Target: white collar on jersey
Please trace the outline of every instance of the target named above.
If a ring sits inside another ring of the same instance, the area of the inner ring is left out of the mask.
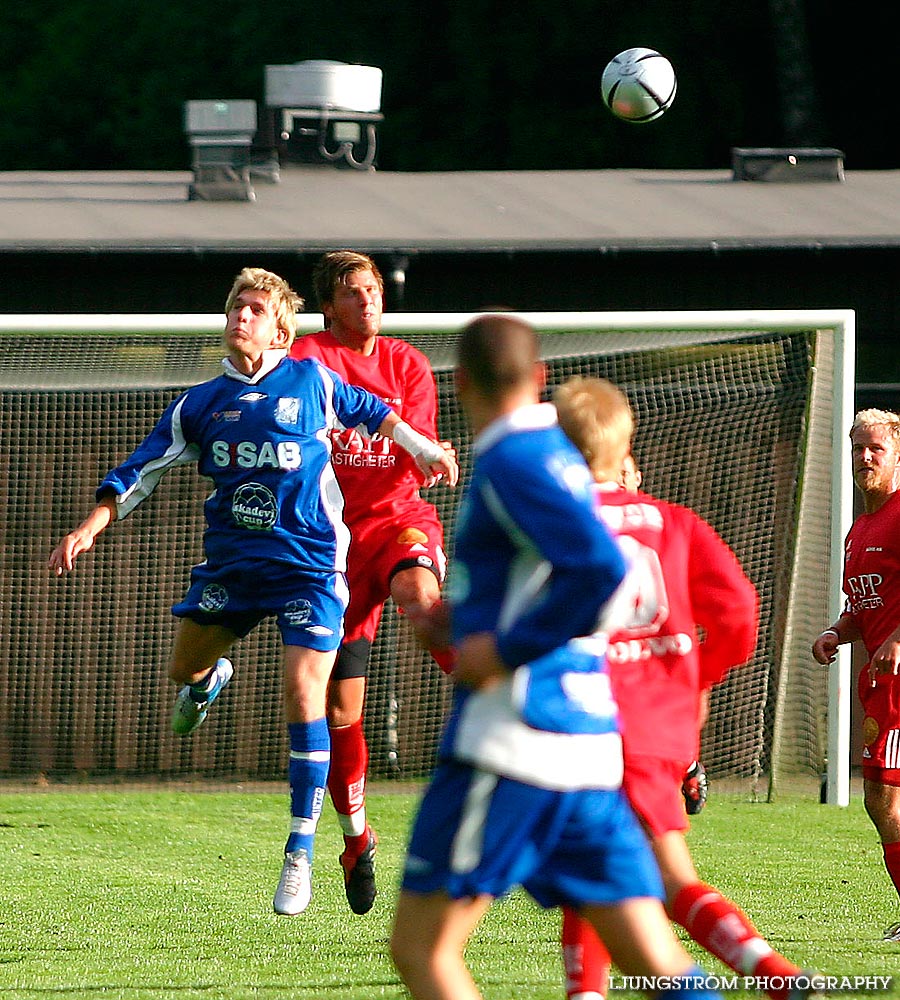
[[[526,405],[495,419],[478,435],[473,444],[476,453],[486,450],[508,434],[526,430],[543,429],[557,424],[556,408],[550,403],[538,403]]]
[[[247,375],[237,370],[229,357],[222,359],[222,364],[225,370],[224,374],[228,377],[249,384],[255,384],[267,374],[273,370],[288,353],[286,349],[268,349],[263,352],[261,365],[258,371],[251,375]]]

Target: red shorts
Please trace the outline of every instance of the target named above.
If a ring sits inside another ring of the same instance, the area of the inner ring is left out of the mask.
[[[862,730],[863,749],[862,754],[863,773],[865,777],[883,784],[900,785],[900,676],[878,675],[875,687],[871,686],[869,668],[865,666],[859,675],[857,688],[860,701],[864,711]]]
[[[443,530],[435,508],[430,504],[423,502],[396,519],[372,518],[360,521],[350,526],[352,538],[349,552],[347,577],[350,591],[350,601],[344,618],[344,643],[363,638],[374,641],[385,602],[390,595],[391,578],[400,570],[420,566],[432,570],[439,582],[443,581],[447,560],[443,548]]]
[[[690,762],[677,761],[645,755],[631,755],[625,757],[623,787],[632,806],[650,835],[654,838],[673,831],[685,831],[690,829],[681,788],[685,771]]]

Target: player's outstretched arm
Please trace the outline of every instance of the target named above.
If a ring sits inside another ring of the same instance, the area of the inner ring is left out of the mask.
[[[455,450],[446,442],[437,442],[419,433],[394,413],[389,413],[379,428],[379,433],[392,439],[412,456],[421,472],[426,476],[425,486],[431,486],[442,480],[449,486],[455,486],[458,480],[458,469]]]
[[[116,518],[115,499],[111,497],[102,499],[89,515],[77,528],[67,534],[52,551],[49,560],[49,569],[58,576],[73,569],[75,560],[78,556],[92,548],[95,538]]]

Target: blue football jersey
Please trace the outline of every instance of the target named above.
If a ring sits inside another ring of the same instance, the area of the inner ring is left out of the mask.
[[[224,375],[187,389],[170,404],[151,432],[125,461],[107,474],[97,491],[98,497],[114,493],[119,519],[126,516],[152,493],[166,471],[184,463],[197,463],[199,473],[213,481],[214,489],[204,506],[207,529],[204,536],[204,553],[210,566],[221,567],[279,563],[314,572],[345,571],[349,533],[342,521],[343,497],[332,467],[329,431],[335,427],[364,426],[371,435],[391,411],[387,405],[369,392],[343,382],[338,375],[313,359],[292,360],[282,351],[267,351],[261,371],[249,377],[238,372],[226,358]]]
[[[577,636],[590,635],[596,628],[599,610],[623,579],[624,563],[619,547],[599,519],[593,499],[591,475],[581,455],[559,428],[553,406],[545,404],[522,409],[490,426],[475,442],[473,474],[458,516],[451,583],[454,641],[481,630],[497,633],[500,656],[512,667],[539,657]]]
[[[458,689],[441,749],[445,755],[548,787],[615,787],[621,779],[621,751],[618,735],[618,716],[605,667],[603,635],[594,636],[601,610],[626,574],[620,548],[597,516],[591,485],[592,478],[584,460],[559,427],[553,406],[541,404],[520,409],[495,421],[476,439],[472,476],[460,508],[448,588],[455,644],[474,632],[494,632],[500,657],[513,669],[508,682],[484,693]]]

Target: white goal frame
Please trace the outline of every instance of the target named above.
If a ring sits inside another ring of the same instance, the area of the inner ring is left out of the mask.
[[[634,330],[677,333],[693,331],[740,332],[813,330],[831,331],[834,337],[835,378],[831,433],[832,497],[832,527],[828,559],[829,605],[835,619],[843,607],[841,587],[844,539],[853,518],[853,487],[847,435],[854,413],[855,364],[855,312],[848,309],[802,310],[750,310],[594,312],[512,312],[545,333],[555,331],[609,333]],[[155,331],[169,333],[219,333],[223,328],[222,314],[126,314],[30,315],[0,315],[0,336],[49,333],[96,333],[122,334]],[[845,807],[849,803],[850,747],[851,650],[845,644],[829,670],[827,705],[827,769],[824,801]],[[454,333],[481,313],[397,313],[384,315],[383,332],[399,336],[414,331]],[[300,333],[321,329],[321,316],[313,313],[300,316]]]

